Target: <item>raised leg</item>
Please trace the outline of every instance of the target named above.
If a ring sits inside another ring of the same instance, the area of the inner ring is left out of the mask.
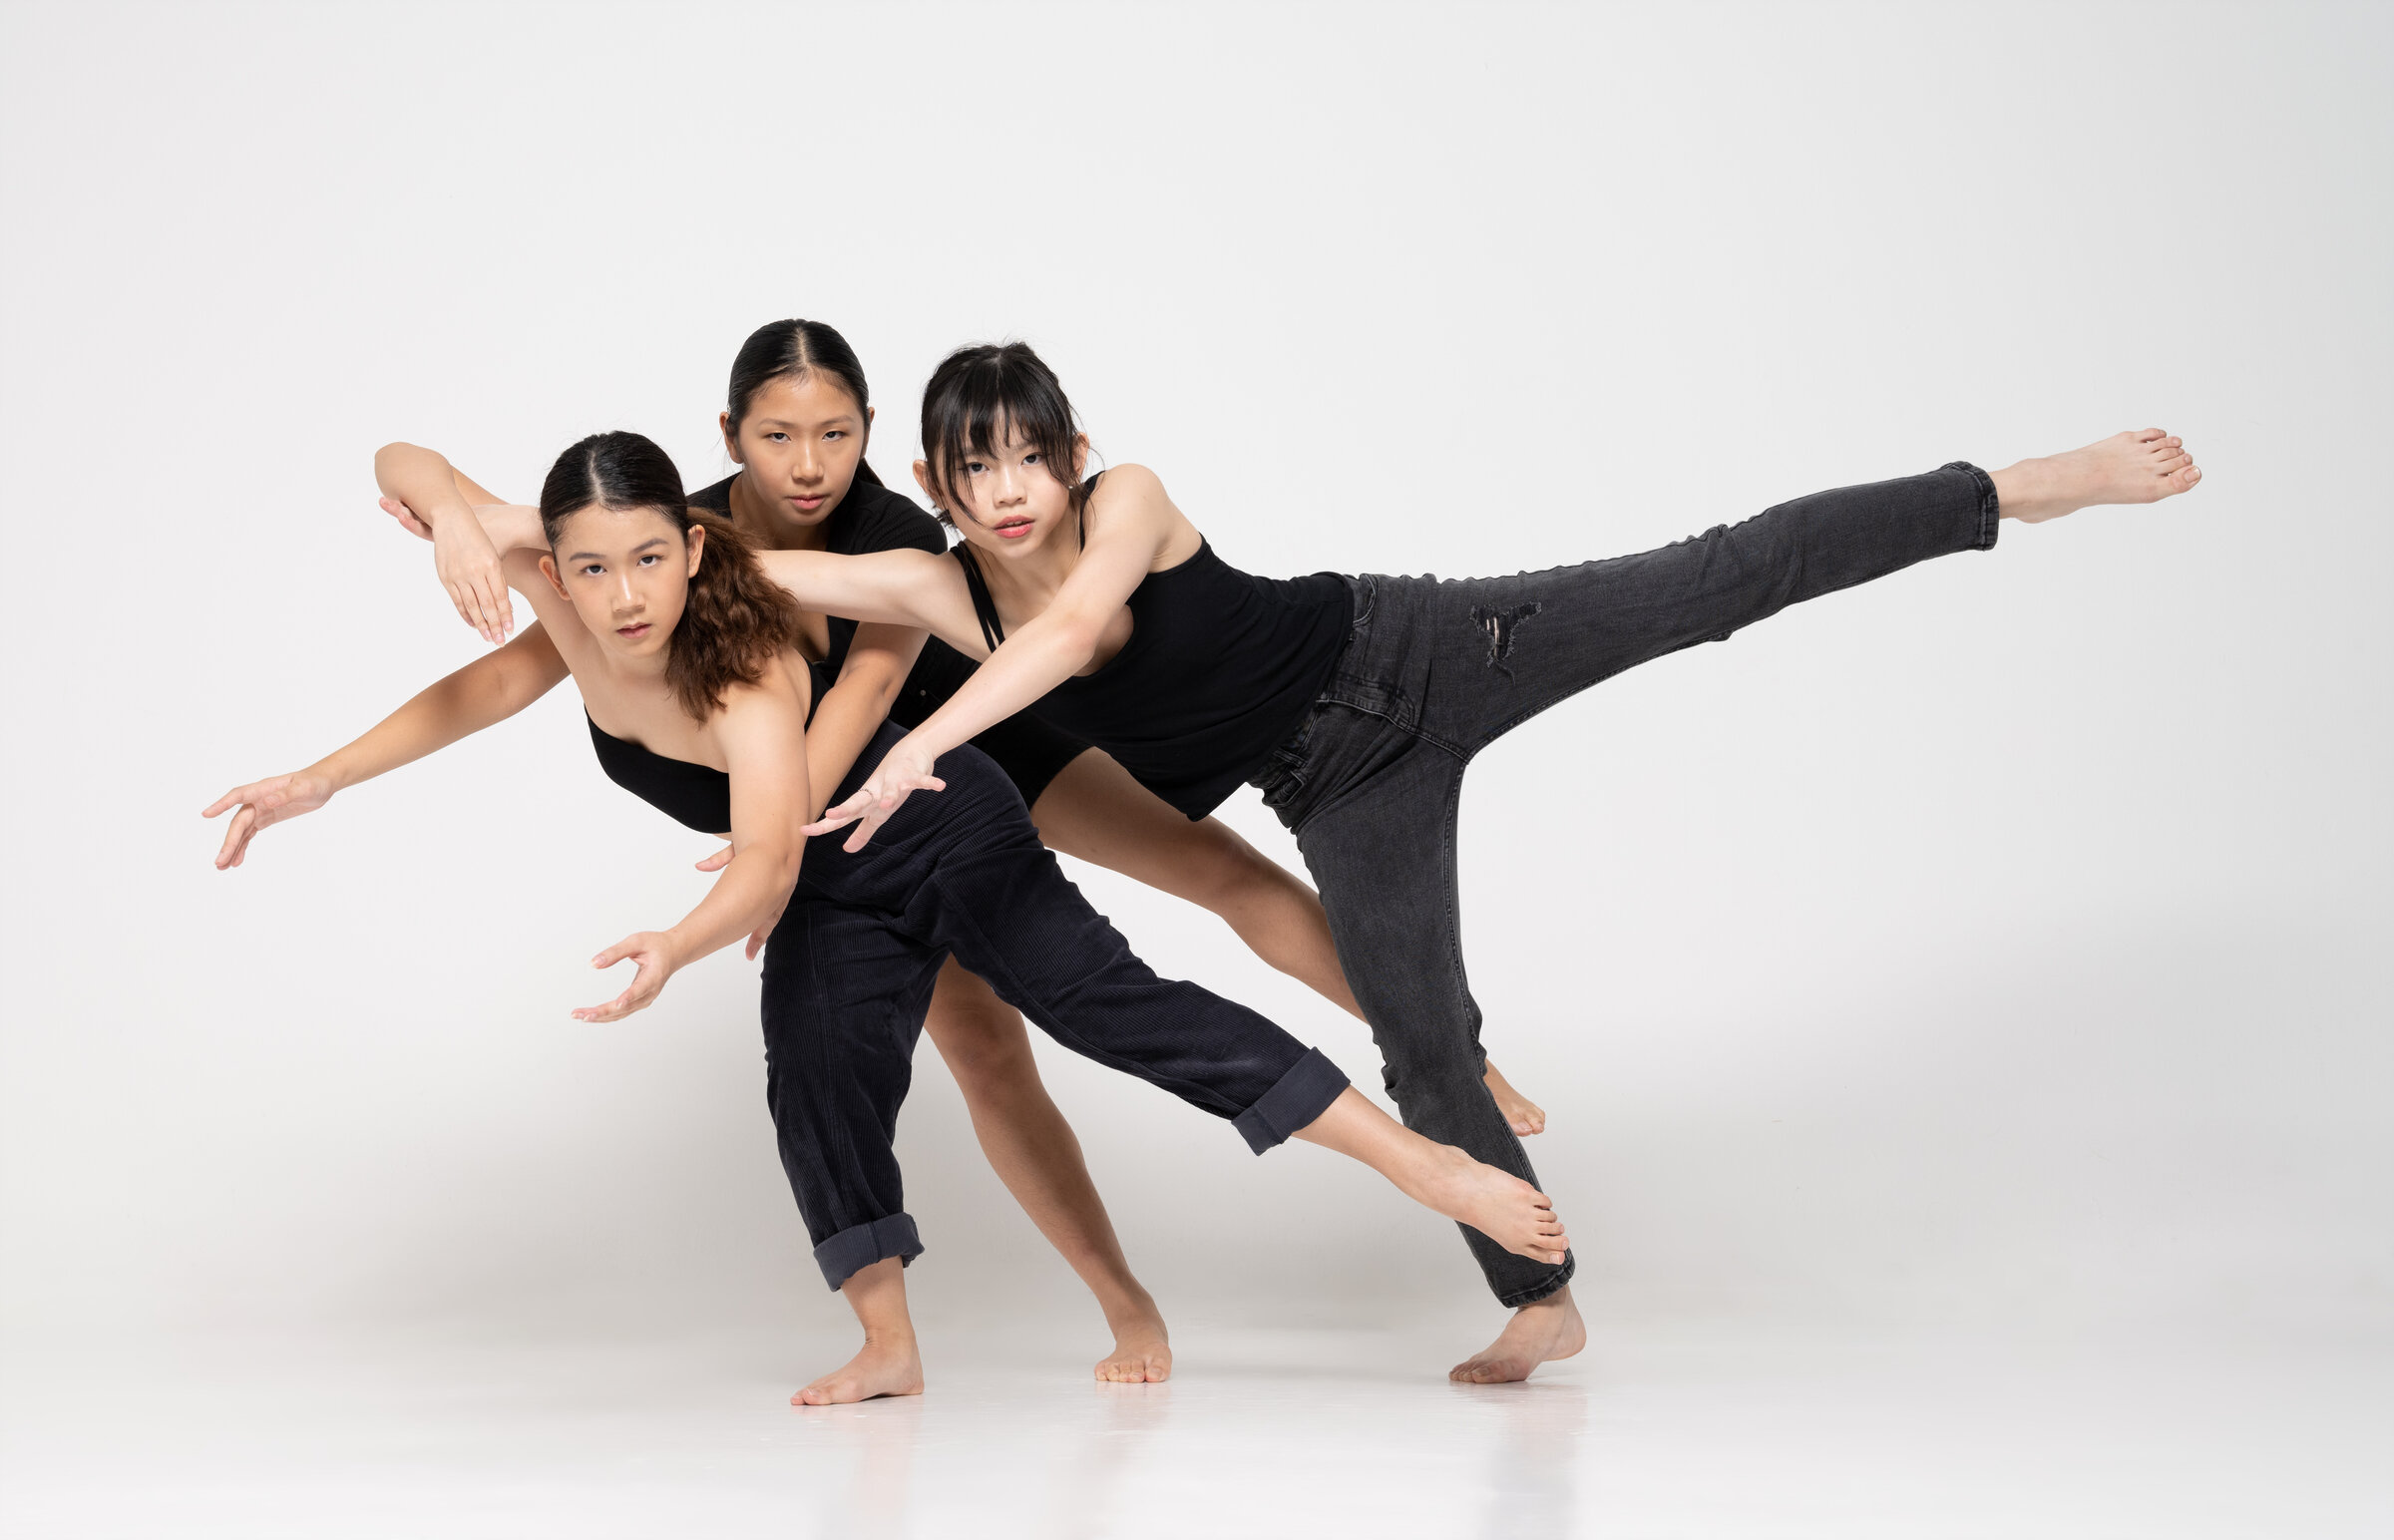
[[[1113,1350],[1094,1368],[1097,1379],[1122,1382],[1162,1381],[1171,1375],[1172,1355],[1165,1324],[1153,1298],[1132,1273],[1091,1177],[1075,1134],[1044,1088],[1021,1016],[953,960],[941,971],[926,1028],[959,1083],[987,1159],[1025,1213],[1093,1294],[1115,1339]]]
[[[2090,506],[2148,504],[2192,489],[2203,476],[2180,438],[2157,428],[2120,433],[2073,452],[2025,460],[1992,475],[2004,517],[2031,524],[2048,521]]]
[[[1041,839],[1050,849],[1110,870],[1201,907],[1224,921],[1259,958],[1359,1018],[1364,1014],[1345,975],[1321,901],[1311,888],[1215,818],[1191,821],[1150,793],[1104,752],[1092,749],[1077,756],[1048,785],[1030,810]],[[1491,1063],[1484,1070],[1485,1084],[1517,1136],[1542,1132],[1547,1114],[1512,1086]]]
[[[846,1279],[840,1289],[858,1318],[866,1344],[848,1363],[820,1377],[792,1395],[792,1404],[813,1406],[850,1403],[878,1397],[922,1394],[924,1381],[918,1345],[907,1307],[902,1261],[891,1257],[855,1272]]]

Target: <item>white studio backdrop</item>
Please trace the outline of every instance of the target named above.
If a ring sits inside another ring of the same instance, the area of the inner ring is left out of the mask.
[[[1229,560],[1259,572],[1527,570],[1654,546],[1821,486],[2046,452],[2149,423],[2187,435],[2209,475],[2193,497],[2029,531],[1649,666],[1525,727],[1476,766],[1463,817],[1466,938],[1492,1053],[1553,1118],[1532,1149],[1602,1307],[2221,1323],[2254,1330],[2383,1333],[2394,1270],[2387,968],[2388,570],[2389,13],[2381,7],[1643,7],[10,6],[0,58],[0,491],[12,546],[6,1028],[0,1038],[0,1303],[15,1331],[50,1336],[446,1321],[496,1331],[840,1321],[809,1266],[763,1111],[752,965],[720,956],[626,1024],[585,1027],[565,1012],[608,994],[582,960],[693,903],[707,847],[601,779],[565,689],[516,721],[264,836],[241,872],[213,873],[209,798],[327,751],[479,647],[373,503],[368,456],[392,437],[432,443],[503,494],[529,498],[559,447],[603,427],[654,435],[699,485],[725,468],[711,428],[731,352],[755,324],[800,313],[843,328],[877,389],[876,466],[904,478],[921,381],[956,343],[1020,335],[1056,364],[1106,458],[1150,464]],[[1472,1307],[1477,1280],[1447,1228],[1317,1150],[1252,1159],[1228,1130],[1059,1052],[1042,1055],[1133,1257],[1171,1314],[1317,1325]],[[901,1144],[930,1252],[911,1277],[924,1321],[1095,1316],[980,1160],[952,1083],[927,1046]],[[1074,872],[1152,962],[1258,1005],[1377,1085],[1365,1031],[1257,962],[1212,919],[1100,872]],[[1247,793],[1222,816],[1290,864],[1295,848]]]

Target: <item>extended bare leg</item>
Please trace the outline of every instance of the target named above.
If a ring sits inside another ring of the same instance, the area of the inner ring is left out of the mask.
[[[1127,1382],[1168,1379],[1173,1362],[1166,1327],[1154,1300],[1132,1274],[1071,1127],[1044,1089],[1021,1017],[976,976],[950,961],[940,973],[926,1027],[963,1092],[986,1158],[1029,1218],[1094,1295],[1115,1338],[1114,1349],[1094,1368],[1097,1379]]]
[[[903,1396],[923,1393],[924,1381],[918,1346],[906,1303],[902,1261],[892,1256],[856,1272],[843,1283],[841,1290],[865,1331],[865,1346],[848,1363],[808,1384],[792,1396],[792,1404],[811,1405],[841,1404],[884,1396]]]
[[[1350,1086],[1313,1122],[1294,1136],[1364,1162],[1421,1205],[1480,1232],[1508,1251],[1548,1264],[1561,1264],[1571,1244],[1547,1197],[1529,1183],[1407,1129]]]
[[[1089,750],[1072,759],[1030,809],[1041,839],[1050,849],[1103,867],[1216,914],[1261,959],[1362,1020],[1363,1014],[1345,976],[1320,900],[1312,888],[1214,818],[1192,822],[1157,798],[1103,751]],[[1527,1136],[1544,1130],[1545,1112],[1509,1084],[1491,1061],[1484,1081],[1515,1134]]]

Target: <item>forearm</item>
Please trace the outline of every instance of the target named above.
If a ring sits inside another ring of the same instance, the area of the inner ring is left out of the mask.
[[[377,450],[374,463],[376,481],[383,494],[403,504],[437,534],[444,519],[472,517],[471,506],[459,487],[457,475],[444,457],[434,450],[396,441]]]
[[[1089,641],[1069,626],[1044,624],[1044,615],[1001,643],[954,696],[908,735],[914,744],[934,757],[952,750],[997,723],[1023,710],[1087,664],[1092,651]]]
[[[472,511],[495,550],[502,555],[519,550],[546,552],[550,548],[538,508],[524,505],[477,505]]]
[[[326,778],[334,790],[354,785],[431,754],[520,711],[533,696],[515,688],[485,658],[424,689],[362,736],[321,759],[312,769]]]
[[[747,937],[779,913],[797,879],[803,847],[803,837],[790,844],[753,844],[736,851],[703,901],[667,933],[674,943],[674,954],[679,962],[691,962]]]
[[[845,780],[863,749],[886,718],[904,676],[891,680],[855,679],[846,674],[824,695],[807,730],[807,762],[811,792],[808,820],[820,817],[833,791]]]

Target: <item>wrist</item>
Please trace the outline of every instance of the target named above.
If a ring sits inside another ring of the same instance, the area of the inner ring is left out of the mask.
[[[327,798],[355,783],[356,778],[340,755],[336,753],[307,767],[299,773],[299,778],[316,780],[322,784]]]

